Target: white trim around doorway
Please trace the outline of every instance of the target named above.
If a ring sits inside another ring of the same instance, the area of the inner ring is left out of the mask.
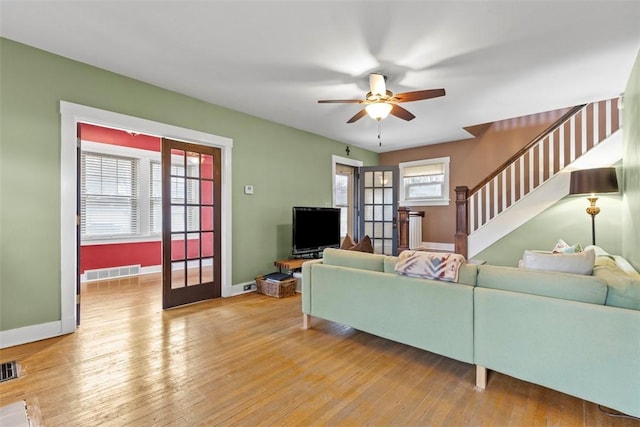
[[[221,237],[222,251],[220,258],[222,273],[221,291],[223,297],[233,296],[231,268],[232,264],[231,214],[232,204],[231,195],[232,139],[195,130],[184,128],[64,101],[60,101],[61,127],[61,257],[60,261],[61,281],[61,334],[73,332],[76,327],[76,274],[77,261],[76,232],[76,212],[77,196],[76,192],[77,170],[76,131],[78,122],[88,123],[161,137],[215,147],[221,149],[222,157],[222,188]]]

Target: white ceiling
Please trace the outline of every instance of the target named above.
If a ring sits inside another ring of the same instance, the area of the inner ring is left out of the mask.
[[[541,112],[612,97],[622,94],[640,47],[640,1],[367,1],[115,1],[24,1],[0,0],[0,35],[7,38],[216,104],[377,152],[468,138],[464,127]],[[362,99],[368,88],[368,74],[375,71],[388,75],[387,88],[396,93],[421,89],[446,88],[446,97],[401,104],[418,117],[409,123],[391,116],[382,121],[382,148],[377,145],[377,122],[366,117],[351,125],[345,122],[362,107],[356,104],[317,104],[318,99]]]

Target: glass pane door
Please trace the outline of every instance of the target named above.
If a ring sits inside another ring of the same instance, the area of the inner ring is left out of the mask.
[[[367,235],[371,238],[373,247],[375,253],[390,255],[397,255],[397,186],[398,168],[393,166],[362,167],[360,170],[360,233],[359,239]]]
[[[162,161],[163,217],[163,307],[167,308],[221,296],[219,255],[220,249],[220,150],[210,147],[163,139]]]

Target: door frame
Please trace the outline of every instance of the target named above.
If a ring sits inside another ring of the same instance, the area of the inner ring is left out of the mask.
[[[77,245],[76,215],[77,201],[77,182],[79,178],[77,174],[77,124],[81,122],[179,140],[219,148],[222,153],[222,188],[221,193],[222,203],[221,226],[222,251],[220,259],[222,271],[222,297],[232,296],[232,249],[231,228],[232,224],[231,173],[233,139],[225,137],[105,110],[60,100],[61,128],[61,169],[60,173],[61,195],[61,209],[60,213],[61,237],[60,270],[61,294],[61,317],[60,330],[50,336],[73,332],[76,328]]]
[[[398,255],[398,207],[399,169],[398,165],[379,165],[360,168],[358,172],[359,176],[358,191],[358,210],[360,211],[359,226],[359,230],[360,234],[357,239],[363,238],[366,233],[365,202],[366,189],[371,188],[374,190],[377,188],[391,188],[392,192],[391,215],[392,231],[391,254],[386,255]],[[369,172],[386,172],[390,171],[392,175],[392,184],[390,187],[365,187],[366,181],[365,174]],[[376,248],[375,241],[377,237],[374,233],[368,236],[373,240],[374,252]],[[374,213],[374,218],[370,221],[375,225],[377,221]],[[382,203],[383,207],[389,205]],[[371,203],[376,206],[379,203]],[[375,190],[372,195],[374,198]]]
[[[364,166],[363,161],[343,157],[335,155],[332,155],[332,171],[331,175],[332,185],[332,207],[336,207],[335,192],[335,185],[336,165],[340,164],[353,167],[357,169]],[[353,216],[354,234],[358,235],[359,221],[359,213],[358,209],[359,203],[357,191],[358,185],[357,176],[354,176],[354,201],[353,212],[349,213]],[[355,235],[350,237],[355,238]]]

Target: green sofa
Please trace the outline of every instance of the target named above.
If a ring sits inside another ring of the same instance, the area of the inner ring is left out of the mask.
[[[338,322],[366,332],[468,363],[476,365],[476,386],[486,388],[488,369],[557,390],[635,416],[640,416],[640,276],[634,277],[613,267],[610,258],[599,256],[591,276],[485,265],[464,265],[460,267],[458,284],[397,275],[394,270],[397,257],[331,249],[326,249],[322,259],[305,262],[302,267],[302,308],[304,329],[311,326],[312,316]]]

